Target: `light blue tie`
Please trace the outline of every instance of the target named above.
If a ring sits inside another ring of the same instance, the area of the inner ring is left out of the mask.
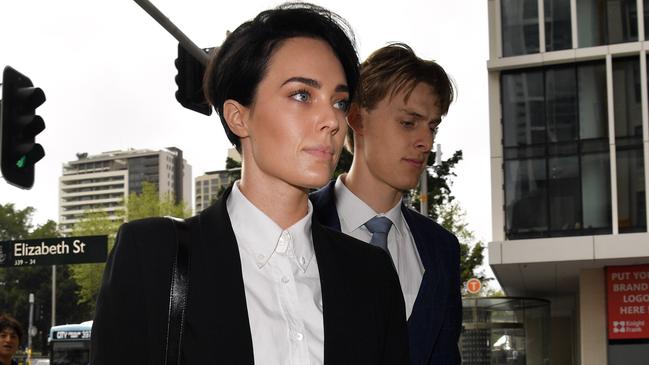
[[[366,228],[373,234],[369,243],[376,246],[381,248],[388,252],[387,245],[387,239],[388,233],[391,228],[392,224],[391,220],[383,216],[376,216],[371,219],[365,223]]]

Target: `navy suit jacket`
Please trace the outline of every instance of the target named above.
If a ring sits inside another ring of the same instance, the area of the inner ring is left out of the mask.
[[[461,360],[458,347],[458,342],[461,329],[462,315],[459,252],[459,244],[455,236],[427,217],[402,205],[402,212],[412,234],[425,271],[411,315],[408,321],[410,356],[412,365],[455,364],[460,364]],[[334,191],[335,181],[331,181],[328,185],[309,195],[314,207],[314,218],[323,225],[341,231],[341,226],[335,203],[335,195]]]

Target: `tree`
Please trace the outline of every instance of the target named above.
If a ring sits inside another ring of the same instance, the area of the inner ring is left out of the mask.
[[[142,182],[142,194],[131,193],[128,198],[126,213],[127,222],[128,221],[150,217],[163,216],[172,216],[182,218],[189,216],[191,213],[186,207],[184,202],[176,203],[171,194],[166,194],[161,197],[158,192],[156,185],[148,182]]]
[[[29,293],[33,293],[35,297],[33,322],[38,331],[37,335],[33,339],[33,349],[39,352],[47,349],[47,339],[51,322],[51,266],[27,266],[25,267],[12,267],[0,269],[0,312],[6,312],[16,317],[26,330],[29,322]],[[8,203],[0,206],[0,241],[12,240],[48,238],[60,236],[55,222],[50,220],[45,223],[34,228],[30,220],[35,210],[31,207],[17,210],[13,204]],[[71,277],[67,266],[57,266],[56,285],[57,323],[76,323],[83,319],[83,308],[79,308],[76,304],[76,294],[78,287]]]
[[[86,264],[80,264],[70,265],[72,276],[78,285],[78,295],[77,304],[86,307],[88,311],[86,320],[92,318],[101,282],[105,264],[103,263],[90,263]],[[108,251],[112,249],[117,231],[120,225],[123,221],[123,215],[118,215],[117,219],[111,219],[109,215],[105,212],[95,211],[90,211],[85,213],[83,218],[73,226],[72,236],[108,235]]]
[[[94,235],[108,235],[108,249],[111,250],[114,244],[117,232],[121,223],[149,217],[162,216],[172,216],[180,218],[188,217],[190,213],[183,202],[176,203],[170,194],[160,197],[156,185],[144,181],[142,185],[142,194],[131,193],[126,204],[126,212],[111,218],[106,212],[90,211],[84,214],[84,218],[74,226],[73,235],[77,236]],[[74,278],[80,287],[78,301],[80,305],[86,305],[89,309],[89,318],[94,313],[95,305],[101,284],[105,263],[87,264],[71,265]]]

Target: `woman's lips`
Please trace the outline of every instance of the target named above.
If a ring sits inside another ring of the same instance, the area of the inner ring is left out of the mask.
[[[334,154],[333,151],[334,150],[330,147],[326,146],[322,145],[324,146],[319,146],[309,147],[305,148],[304,151],[320,159],[327,160],[333,159],[332,158]]]

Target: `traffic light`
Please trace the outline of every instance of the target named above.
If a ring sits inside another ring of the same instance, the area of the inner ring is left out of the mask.
[[[212,108],[205,99],[202,87],[203,76],[205,72],[205,66],[203,65],[190,54],[179,44],[178,47],[178,56],[175,62],[178,73],[175,78],[178,89],[175,94],[177,101],[186,108],[209,116],[212,112]],[[204,51],[209,54],[214,48],[205,48]]]
[[[43,158],[45,154],[42,145],[35,143],[35,136],[46,128],[43,119],[35,113],[35,109],[45,102],[44,92],[39,88],[35,88],[29,78],[7,65],[3,72],[2,95],[2,111],[0,116],[1,144],[0,155],[2,175],[7,182],[24,189],[30,189],[34,182],[34,166],[36,162]]]

